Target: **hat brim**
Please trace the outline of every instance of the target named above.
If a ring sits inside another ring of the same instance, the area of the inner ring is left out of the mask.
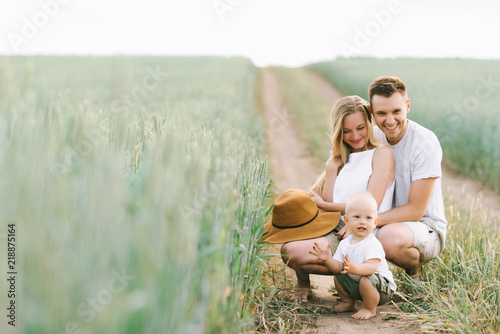
[[[334,230],[340,222],[340,212],[329,212],[319,209],[318,216],[311,222],[301,227],[284,229],[280,229],[272,225],[271,221],[265,224],[265,231],[261,240],[266,242],[275,243],[280,243],[317,238],[327,234]]]

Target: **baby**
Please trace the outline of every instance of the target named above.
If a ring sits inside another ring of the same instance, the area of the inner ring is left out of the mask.
[[[335,286],[340,298],[341,302],[334,307],[335,311],[339,312],[356,311],[356,300],[363,300],[363,308],[351,316],[356,319],[370,319],[376,315],[376,307],[389,302],[397,288],[387,264],[384,251],[382,245],[372,232],[379,220],[377,216],[377,202],[370,193],[361,193],[352,196],[346,204],[346,214],[343,219],[351,232],[350,236],[341,241],[335,255],[331,257],[330,245],[324,249],[316,243],[310,253],[323,262],[328,269],[335,274]]]

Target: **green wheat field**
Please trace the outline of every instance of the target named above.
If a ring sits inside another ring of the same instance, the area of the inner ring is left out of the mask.
[[[9,226],[15,226],[15,297],[8,297],[12,284],[5,278],[0,281],[2,317],[0,333],[211,333],[298,332],[301,328],[286,316],[304,311],[286,302],[286,291],[272,285],[276,273],[267,262],[266,245],[259,243],[273,198],[260,100],[259,69],[245,58],[191,57],[4,57],[0,57],[0,248],[8,250]],[[279,80],[286,103],[300,133],[320,162],[329,153],[325,124],[332,106],[313,89],[305,71],[318,72],[348,94],[366,95],[368,84],[378,75],[399,75],[408,85],[413,108],[408,117],[435,131],[442,143],[446,165],[499,191],[500,187],[500,141],[498,116],[500,112],[500,62],[471,60],[373,59],[359,58],[313,64],[299,69],[272,67]],[[397,285],[410,287],[408,296],[396,304],[401,310],[418,318],[426,332],[496,333],[500,331],[500,261],[498,221],[490,222],[487,209],[478,205],[472,193],[468,203],[446,202],[449,231],[446,252],[425,267],[426,284],[414,285],[399,271]],[[267,312],[277,299],[292,311],[278,315]],[[8,252],[1,251],[0,266],[5,277],[9,279]],[[15,300],[15,327],[8,324],[10,301]],[[262,325],[262,319],[269,319],[267,327]]]

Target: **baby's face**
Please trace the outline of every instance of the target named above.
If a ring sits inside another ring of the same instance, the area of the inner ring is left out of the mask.
[[[348,225],[354,237],[362,239],[369,235],[373,230],[376,226],[378,222],[377,212],[372,202],[364,199],[357,199],[355,203],[349,207],[349,211],[346,216]]]

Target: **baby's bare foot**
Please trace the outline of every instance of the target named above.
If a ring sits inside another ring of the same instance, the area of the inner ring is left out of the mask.
[[[341,302],[334,306],[333,310],[340,313],[343,312],[355,311],[356,309],[356,305],[354,301],[352,302]]]
[[[376,314],[376,310],[372,310],[364,308],[362,308],[356,313],[350,316],[356,319],[362,320],[366,320],[371,318],[375,316]]]

